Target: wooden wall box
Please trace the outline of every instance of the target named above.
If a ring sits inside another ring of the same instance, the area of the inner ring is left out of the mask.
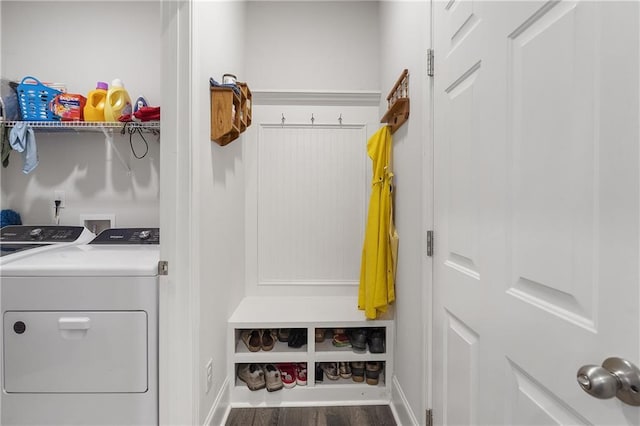
[[[238,83],[239,93],[228,87],[210,87],[211,125],[210,139],[222,146],[227,144],[238,138],[241,133],[251,124],[252,112],[252,95],[246,83]]]

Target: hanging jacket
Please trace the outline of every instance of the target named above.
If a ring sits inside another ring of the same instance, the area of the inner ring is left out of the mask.
[[[376,319],[379,314],[386,312],[387,306],[395,300],[395,272],[397,261],[398,236],[393,223],[392,190],[392,137],[388,126],[384,126],[375,133],[369,140],[367,144],[367,152],[373,163],[372,187],[362,255],[358,301],[358,308],[365,311],[366,319]]]

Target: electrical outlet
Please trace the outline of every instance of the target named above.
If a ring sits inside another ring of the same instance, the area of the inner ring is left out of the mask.
[[[54,201],[60,200],[60,208],[64,208],[65,206],[65,191],[61,190],[55,190],[54,193]]]
[[[209,393],[210,390],[212,386],[213,372],[212,368],[212,364],[213,360],[210,358],[207,364],[205,369],[206,385],[205,393]]]

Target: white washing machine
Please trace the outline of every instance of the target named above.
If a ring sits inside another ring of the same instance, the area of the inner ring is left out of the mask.
[[[95,234],[82,226],[46,225],[10,225],[0,228],[0,265],[40,252],[67,245],[85,244],[95,238]]]
[[[158,297],[159,229],[107,229],[87,245],[70,246],[42,252],[10,262],[2,268],[0,301],[3,323],[1,425],[158,425]]]

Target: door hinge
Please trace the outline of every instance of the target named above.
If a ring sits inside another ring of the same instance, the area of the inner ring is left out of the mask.
[[[427,231],[427,254],[428,258],[433,256],[434,242],[434,237],[433,232],[434,231],[431,230]]]
[[[158,262],[158,275],[168,275],[168,261],[161,260],[159,261]]]
[[[433,414],[432,409],[427,409],[426,412],[426,426],[433,426]]]
[[[427,54],[427,75],[431,77],[435,76],[434,75],[434,50],[432,49],[428,49]]]

